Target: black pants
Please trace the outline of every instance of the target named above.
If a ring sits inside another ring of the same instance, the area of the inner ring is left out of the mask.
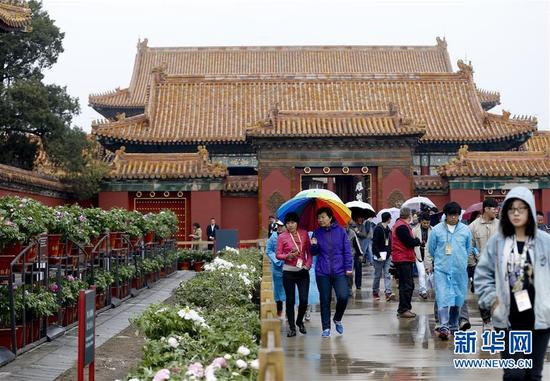
[[[354,259],[354,265],[355,285],[357,289],[361,288],[362,282],[362,260],[361,256],[356,256]]]
[[[475,265],[473,266],[468,266],[467,268],[468,276],[469,280],[471,277],[471,285],[470,289],[473,294],[474,292],[474,280],[473,280],[475,272],[476,267]]]
[[[414,288],[413,271],[414,262],[397,262],[395,264],[399,281],[399,300],[398,313],[402,313],[411,310],[412,308],[411,302]]]
[[[296,330],[296,324],[302,324],[304,316],[307,310],[309,287],[310,280],[308,271],[304,269],[297,271],[283,271],[283,286],[285,290],[286,298],[286,314],[290,330]],[[298,287],[299,300],[298,313],[296,320],[294,320],[295,304],[295,288]]]
[[[542,380],[542,371],[544,363],[544,359],[550,336],[550,329],[544,330],[532,330],[532,354],[516,353],[510,356],[509,349],[509,339],[508,337],[509,331],[505,329],[505,351],[501,352],[501,359],[518,359],[522,358],[527,359],[532,359],[533,365],[532,369],[504,369],[503,380]],[[501,331],[503,329],[497,329],[497,331]]]

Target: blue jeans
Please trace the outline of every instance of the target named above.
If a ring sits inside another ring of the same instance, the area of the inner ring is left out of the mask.
[[[332,289],[334,288],[337,300],[335,313],[333,319],[336,321],[341,321],[347,305],[349,293],[347,276],[342,275],[340,276],[317,276],[316,281],[320,296],[321,317],[323,330],[332,328],[331,327],[330,319],[331,309]]]
[[[469,320],[469,311],[467,303],[466,304],[466,300],[460,309],[459,314],[459,320],[462,319]],[[439,309],[436,300],[434,303],[434,316],[436,323],[440,323],[439,317],[438,314]]]
[[[458,330],[458,326],[459,316],[460,307],[456,306],[449,306],[447,307],[442,307],[438,309],[438,315],[440,323],[440,328],[446,328],[452,331]]]
[[[366,262],[371,264],[373,263],[372,244],[372,239],[364,239],[362,243],[362,247]]]
[[[383,261],[374,260],[373,264],[375,269],[373,284],[373,292],[379,293],[380,280],[383,275],[384,280],[385,294],[391,294],[392,292],[391,275],[390,277],[389,271],[391,260],[389,256]]]

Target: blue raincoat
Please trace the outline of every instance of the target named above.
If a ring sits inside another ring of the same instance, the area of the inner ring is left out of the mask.
[[[433,228],[428,241],[428,251],[433,255],[434,269],[435,295],[437,304],[439,308],[453,306],[462,306],[465,300],[467,290],[468,276],[467,271],[468,255],[471,250],[472,235],[468,227],[464,224],[459,222],[456,227],[453,233],[449,232],[446,222],[441,222]],[[452,246],[452,255],[446,255],[446,246],[448,242]]]
[[[273,283],[274,299],[276,301],[285,301],[286,297],[283,285],[282,277],[283,267],[284,261],[276,258],[276,250],[278,234],[277,232],[274,232],[268,240],[266,244],[266,252],[268,256],[271,261],[271,266]]]

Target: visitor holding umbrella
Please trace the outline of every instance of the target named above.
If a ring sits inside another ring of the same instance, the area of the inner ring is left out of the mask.
[[[333,319],[336,330],[339,334],[343,334],[344,330],[342,320],[347,304],[349,295],[347,277],[353,273],[353,261],[350,244],[345,229],[334,222],[333,211],[327,207],[323,207],[317,210],[317,221],[320,227],[314,231],[311,241],[311,250],[313,255],[318,255],[316,267],[316,279],[320,297],[322,328],[322,337],[331,337],[331,325],[330,321],[332,288],[334,288],[337,300],[335,313]]]
[[[280,234],[277,241],[276,258],[284,261],[283,268],[283,286],[285,290],[286,298],[286,311],[289,327],[288,337],[296,336],[296,325],[302,335],[307,333],[303,322],[304,316],[307,310],[309,286],[310,280],[308,271],[312,264],[312,256],[310,252],[310,240],[306,231],[298,228],[299,217],[297,213],[293,212],[289,212],[285,216],[284,220],[287,231]],[[294,321],[295,288],[298,287],[299,301],[298,314]]]

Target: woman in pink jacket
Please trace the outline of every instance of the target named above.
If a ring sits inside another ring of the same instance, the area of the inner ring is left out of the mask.
[[[286,337],[291,337],[296,336],[296,325],[302,335],[307,333],[303,323],[303,319],[307,309],[309,286],[309,270],[312,264],[312,256],[310,250],[310,241],[306,231],[298,228],[299,217],[296,213],[290,212],[285,217],[285,223],[287,231],[279,235],[277,242],[276,255],[277,259],[284,260],[283,271],[283,286],[285,290],[286,298],[286,314],[289,326],[289,331]],[[298,314],[294,321],[295,290],[298,286],[299,301]]]

